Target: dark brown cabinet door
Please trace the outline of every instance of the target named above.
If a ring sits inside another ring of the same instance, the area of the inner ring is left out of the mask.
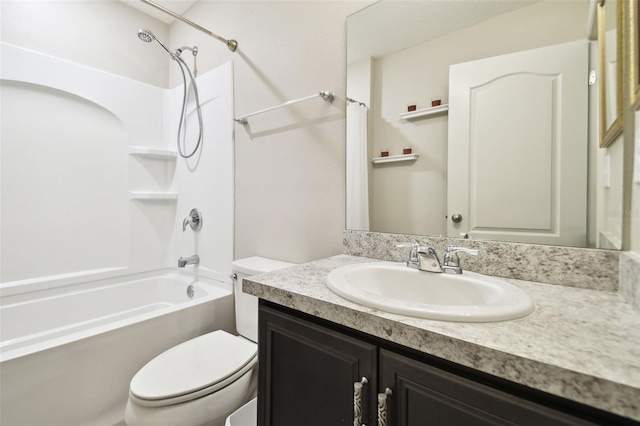
[[[258,398],[258,426],[311,426],[354,425],[354,383],[365,376],[369,381],[363,387],[363,424],[375,425],[375,407],[377,383],[377,346],[262,305],[259,312],[259,375]]]
[[[380,389],[388,388],[393,392],[388,399],[388,424],[395,426],[414,426],[445,425],[449,426],[516,425],[548,426],[557,425],[587,425],[594,424],[572,416],[537,404],[453,374],[388,350],[380,349]]]

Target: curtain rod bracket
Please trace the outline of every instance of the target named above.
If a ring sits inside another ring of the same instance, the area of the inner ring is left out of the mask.
[[[335,99],[335,95],[333,92],[321,91],[320,91],[318,95],[325,101],[329,103],[332,103]]]
[[[225,43],[228,48],[231,52],[235,52],[238,46],[238,41],[231,39],[228,40],[216,34],[178,14],[156,3],[151,0],[139,0],[165,13],[170,15],[175,18],[180,20],[185,23],[199,30],[224,43]]]

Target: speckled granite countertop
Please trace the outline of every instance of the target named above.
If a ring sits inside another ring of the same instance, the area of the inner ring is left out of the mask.
[[[332,257],[249,278],[243,282],[243,291],[269,301],[291,308],[439,357],[506,379],[640,421],[640,317],[618,294],[517,280],[507,280],[527,292],[536,302],[536,311],[527,317],[511,321],[490,323],[462,323],[428,320],[387,313],[351,302],[333,293],[325,283],[327,274],[334,268],[350,263],[373,262],[378,260],[346,255]]]

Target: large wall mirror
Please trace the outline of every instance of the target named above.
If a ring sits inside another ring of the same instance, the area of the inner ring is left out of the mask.
[[[380,0],[347,18],[347,229],[419,235],[442,236],[579,247],[620,248],[622,197],[621,141],[612,140],[609,148],[600,148],[597,72],[598,66],[597,1],[550,0],[536,1],[511,0],[489,1],[394,1]]]

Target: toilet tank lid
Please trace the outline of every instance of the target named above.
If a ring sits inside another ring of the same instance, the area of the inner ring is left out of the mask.
[[[261,257],[256,256],[235,260],[232,264],[232,268],[234,272],[250,275],[255,275],[268,272],[286,268],[295,265],[292,263],[287,262]]]

